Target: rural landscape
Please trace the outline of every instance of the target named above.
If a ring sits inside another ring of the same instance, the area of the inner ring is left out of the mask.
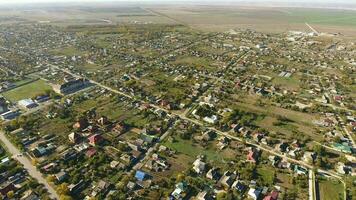
[[[251,0],[251,4],[235,2],[231,3],[161,2],[52,2],[33,4],[0,4],[0,200],[112,200],[116,199],[179,200],[295,200],[356,200],[356,5],[351,3],[335,8],[319,6],[294,6],[282,4],[269,4]]]

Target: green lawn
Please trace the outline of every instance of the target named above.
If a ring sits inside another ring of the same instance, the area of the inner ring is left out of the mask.
[[[81,56],[87,53],[88,52],[82,51],[81,51],[77,49],[74,47],[67,47],[60,49],[55,49],[50,51],[53,55],[57,55],[74,56]]]
[[[44,93],[46,90],[50,90],[52,89],[45,81],[41,80],[37,80],[37,81],[27,84],[11,90],[3,93],[2,95],[7,99],[13,102],[16,102],[22,99],[31,98],[35,97],[36,95]]]
[[[262,166],[261,168],[257,168],[257,172],[258,176],[262,179],[264,183],[271,185],[273,185],[274,175],[274,170],[275,172],[274,168],[267,166]]]
[[[209,148],[205,149],[199,146],[199,144],[195,144],[190,140],[184,140],[177,137],[175,138],[175,142],[172,143],[168,141],[165,142],[164,145],[170,148],[175,150],[180,153],[187,155],[194,158],[198,156],[199,155],[205,155],[207,158],[207,160],[222,161],[223,159],[219,152],[218,152],[214,149],[207,147]]]
[[[320,200],[342,200],[344,196],[344,192],[343,194],[344,189],[343,184],[335,180],[331,180],[324,179],[320,180],[319,181],[319,186]]]

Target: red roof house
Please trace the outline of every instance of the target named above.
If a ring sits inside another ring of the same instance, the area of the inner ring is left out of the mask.
[[[102,136],[98,134],[95,134],[93,135],[88,138],[89,140],[89,144],[93,145],[94,146],[100,144],[103,140]]]
[[[90,157],[89,158],[93,157],[96,153],[97,152],[95,148],[89,148],[86,153],[86,156]]]
[[[279,192],[277,191],[272,191],[270,195],[266,196],[263,200],[277,200],[278,198]]]
[[[254,150],[250,150],[247,156],[247,160],[254,163],[257,161],[258,156],[258,152]]]

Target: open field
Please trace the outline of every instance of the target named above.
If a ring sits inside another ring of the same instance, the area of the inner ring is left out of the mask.
[[[323,180],[319,180],[318,184],[319,188],[320,200],[334,200],[343,199],[343,185],[339,182],[335,180],[327,180],[321,179]]]
[[[0,16],[0,24],[37,22],[40,23],[52,24],[62,26],[79,25],[107,25],[119,23],[158,23],[168,23],[170,24],[175,23],[173,20],[154,14],[138,6],[100,6],[96,5],[81,7],[83,6],[74,5],[73,7],[63,6],[59,6],[55,8],[47,7],[38,7],[24,8],[20,7],[15,10],[13,9],[1,9]]]
[[[154,5],[156,6],[138,5],[105,4],[100,6],[89,5],[85,7],[78,5],[63,7],[60,6],[55,9],[48,7],[41,8],[41,7],[10,9],[3,8],[0,13],[0,24],[36,22],[43,23],[48,23],[61,26],[79,25],[105,25],[125,23],[144,24],[156,23],[167,24],[183,24],[195,29],[206,31],[226,31],[230,29],[250,29],[267,32],[282,32],[292,30],[311,31],[304,23],[308,23],[320,32],[324,32],[341,33],[348,36],[352,36],[356,34],[356,11],[352,10],[332,9],[268,7],[238,6],[240,5],[225,6],[191,5],[188,7],[180,5]]]
[[[47,90],[51,90],[52,89],[45,81],[41,80],[38,80],[33,82],[19,87],[12,90],[6,92],[2,94],[4,97],[13,102],[19,101],[19,100],[27,98],[31,98],[39,94],[43,93]]]
[[[356,16],[355,11],[334,10],[322,9],[292,8],[282,8],[244,7],[231,6],[229,7],[217,6],[213,7],[205,6],[193,6],[191,7],[177,7],[173,8],[169,7],[157,8],[151,8],[156,12],[170,17],[170,18],[180,22],[185,23],[195,28],[210,31],[225,31],[231,29],[247,28],[259,31],[274,32],[281,32],[291,30],[310,31],[305,25],[305,21],[314,27],[315,24],[320,31],[339,33],[339,32],[348,35],[352,35],[356,33]]]

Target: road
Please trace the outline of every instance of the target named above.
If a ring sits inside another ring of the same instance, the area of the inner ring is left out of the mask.
[[[315,200],[317,199],[316,196],[315,178],[315,175],[313,170],[311,169],[309,169],[308,181],[309,183],[309,200]]]
[[[304,24],[309,27],[312,31],[313,32],[318,35],[319,35],[319,32],[317,31],[311,26],[307,23]]]
[[[350,155],[340,150],[333,147],[322,144],[320,142],[314,141],[312,142],[318,145],[322,146],[327,149],[336,153],[340,155],[344,155],[350,158],[351,159],[356,160],[356,157],[352,155]]]
[[[28,171],[29,175],[35,179],[41,184],[43,184],[45,188],[46,188],[52,199],[59,199],[59,197],[53,187],[47,183],[47,181],[43,178],[41,173],[39,172],[35,166],[33,166],[29,159],[25,156],[16,156],[22,153],[17,149],[17,147],[12,144],[7,138],[3,132],[0,132],[0,139],[6,147],[10,154],[11,153],[12,154],[14,159],[21,163],[26,170]]]
[[[343,107],[337,106],[329,103],[327,104],[322,104],[329,107],[330,107],[334,110],[343,110],[353,113],[354,111],[350,109]],[[346,126],[343,126],[343,129],[344,131],[348,136],[352,144],[352,147],[355,148],[356,148],[356,144],[350,132],[347,130]],[[337,121],[342,122],[341,118],[340,120]]]
[[[300,160],[297,160],[293,158],[291,158],[281,153],[276,151],[276,150],[266,146],[265,148],[264,146],[251,142],[242,140],[241,138],[232,135],[228,132],[224,132],[216,129],[212,127],[208,127],[208,129],[215,131],[218,135],[224,136],[230,139],[239,141],[260,149],[269,153],[280,157],[288,161],[305,167],[309,169],[313,169],[315,167],[311,165]],[[165,111],[166,113],[170,113],[180,118],[181,119],[186,120],[198,125],[203,126],[205,127],[206,125],[199,121],[187,117],[182,114],[173,113],[170,111],[154,104],[149,104],[151,107]],[[88,79],[90,82],[96,85],[114,93],[122,95],[131,99],[134,99],[134,97],[128,94],[126,94],[117,90],[104,85],[93,80]],[[335,172],[330,170],[325,170],[319,169],[319,172],[321,172],[338,179],[343,181],[342,177]],[[63,69],[53,65],[49,65],[59,70],[60,70],[78,78],[87,78],[80,75],[75,74],[66,69]]]
[[[145,155],[137,164],[133,166],[131,172],[135,171],[136,170],[140,169],[145,165],[149,158],[151,158],[152,154],[157,151],[160,145],[160,141],[162,141],[172,133],[171,129],[173,128],[171,127],[163,134],[161,136],[159,139],[159,140],[154,146],[149,148],[145,154]],[[174,121],[173,123],[175,123]]]

